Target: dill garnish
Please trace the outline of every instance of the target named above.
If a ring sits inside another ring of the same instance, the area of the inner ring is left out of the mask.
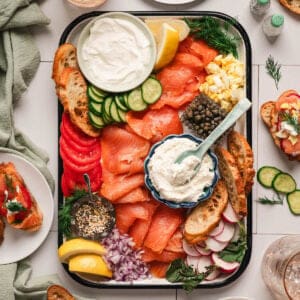
[[[193,36],[197,39],[201,39],[205,40],[208,45],[213,48],[217,50],[222,54],[227,54],[232,53],[234,57],[238,57],[237,47],[239,46],[237,42],[241,39],[239,37],[229,34],[229,30],[232,24],[228,21],[223,24],[215,18],[210,16],[205,16],[199,19],[189,19],[185,18],[185,21],[189,27]]]
[[[295,130],[299,135],[300,131],[300,124],[298,122],[298,118],[293,116],[290,114],[286,112],[281,112],[280,115],[281,120],[287,122],[287,124],[288,124],[294,127]]]
[[[282,75],[280,70],[282,65],[277,62],[276,63],[274,59],[270,54],[269,57],[267,59],[265,66],[266,69],[268,74],[274,79],[277,90],[278,90],[278,84],[280,80]]]

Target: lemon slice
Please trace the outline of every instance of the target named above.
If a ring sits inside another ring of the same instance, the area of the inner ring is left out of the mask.
[[[165,66],[169,63],[171,62],[175,55],[179,44],[179,35],[178,31],[173,28],[173,27],[166,23],[162,23],[162,32],[160,41],[158,45],[158,51],[156,63],[154,68],[157,70]]]
[[[148,27],[151,31],[157,43],[159,42],[160,33],[162,29],[162,23],[166,23],[173,27],[173,28],[179,32],[179,41],[183,41],[189,34],[190,33],[190,29],[188,25],[187,25],[185,21],[177,19],[145,19],[145,22]]]
[[[99,243],[94,241],[87,240],[79,238],[74,238],[76,239],[72,239],[65,242],[60,246],[58,250],[58,255],[61,263],[68,263],[69,258],[75,255],[82,254],[86,254],[91,253],[95,254],[102,255],[106,253],[106,249]]]
[[[69,261],[69,271],[94,275],[103,276],[111,278],[112,276],[112,272],[108,267],[104,260],[103,260],[101,256],[93,254],[82,254],[71,257]]]

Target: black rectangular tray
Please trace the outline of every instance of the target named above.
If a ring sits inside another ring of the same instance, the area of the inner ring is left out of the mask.
[[[205,11],[174,11],[170,12],[160,11],[147,11],[129,12],[126,12],[141,17],[157,16],[161,17],[165,16],[170,17],[193,17],[212,16],[224,21],[229,21],[242,38],[244,46],[245,60],[245,88],[246,96],[250,101],[252,98],[252,58],[250,41],[247,33],[240,23],[235,19],[228,15],[219,12]],[[203,289],[218,288],[226,286],[238,279],[248,266],[250,260],[252,248],[252,192],[250,192],[247,199],[248,214],[246,218],[247,248],[244,258],[238,270],[230,276],[221,281],[215,281],[200,283],[196,288]],[[115,282],[111,283],[110,282],[96,283],[86,280],[69,271],[67,265],[63,264],[64,268],[71,278],[83,285],[94,288],[116,288],[129,289],[152,288],[167,289],[182,288],[182,284],[178,283],[148,284]],[[91,19],[107,12],[101,11],[93,11],[79,16],[75,19],[66,27],[61,36],[59,41],[59,45],[66,43],[73,33],[81,30],[83,24]],[[58,207],[62,206],[64,201],[60,181],[63,170],[63,162],[58,154]],[[249,143],[252,147],[252,111],[251,109],[246,112],[246,126],[245,131]],[[60,124],[64,107],[59,103],[58,110],[58,124]],[[58,231],[58,247],[62,244],[64,238],[62,233]],[[60,132],[58,128],[58,137],[60,136]]]

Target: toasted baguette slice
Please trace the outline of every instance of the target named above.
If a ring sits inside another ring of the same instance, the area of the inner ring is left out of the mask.
[[[25,197],[29,197],[31,202],[31,208],[26,210],[27,216],[20,222],[16,223],[15,220],[14,215],[7,214],[6,219],[9,225],[17,229],[25,230],[30,232],[39,230],[42,224],[43,220],[43,215],[41,211],[37,202],[26,186],[26,185],[22,177],[17,171],[13,163],[9,162],[10,163],[0,163],[0,180],[3,184],[4,181],[4,186],[7,186],[7,178],[9,178],[10,184],[17,192],[17,186],[20,191],[16,193],[13,197],[22,203],[22,200],[26,202]],[[25,190],[22,193],[22,187]],[[6,191],[1,191],[2,194]]]
[[[209,234],[218,224],[220,222],[222,213],[225,209],[228,202],[228,195],[226,187],[223,181],[221,179],[217,184],[213,193],[211,197],[207,200],[201,203],[191,211],[186,220],[184,226],[184,236],[186,240],[190,243],[197,243],[206,240]]]
[[[231,131],[228,136],[228,149],[229,151],[235,159],[237,163],[238,168],[242,178],[246,195],[251,191],[254,182],[253,180],[255,173],[253,166],[254,161],[253,154],[252,150],[245,137],[241,134],[235,131]]]
[[[291,11],[295,13],[300,14],[300,0],[279,0],[280,3]]]
[[[216,147],[215,152],[219,161],[219,169],[222,177],[225,182],[227,189],[229,197],[229,201],[230,201],[234,210],[238,216],[242,217],[247,215],[247,204],[243,181],[234,157],[225,149],[221,147]]]
[[[88,114],[88,107],[87,86],[86,82],[80,71],[76,69],[72,68],[65,68],[61,75],[61,86],[57,89],[59,98],[61,102],[64,107],[65,111],[69,112],[70,118],[73,124],[74,124],[89,136],[96,137],[100,135],[100,131],[92,126],[89,119]]]
[[[266,102],[261,106],[260,113],[261,116],[266,125],[270,128],[272,125],[272,118],[274,111],[275,102],[273,101],[270,101]]]
[[[4,234],[5,224],[3,219],[0,215],[0,245],[1,245],[4,239]]]
[[[58,48],[55,54],[54,58],[52,74],[52,77],[57,85],[59,86],[61,84],[60,80],[61,76],[62,73],[65,68],[70,67],[78,69],[78,67],[76,49],[72,44],[66,43],[65,43]]]
[[[52,285],[48,287],[47,292],[47,300],[75,300],[75,298],[70,294],[68,290],[67,290],[63,287],[59,285]]]

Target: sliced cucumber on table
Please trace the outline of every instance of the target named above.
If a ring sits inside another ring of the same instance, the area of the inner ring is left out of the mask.
[[[287,195],[287,200],[289,207],[290,211],[294,214],[296,215],[300,215],[300,190],[296,190]]]
[[[142,91],[142,97],[145,103],[150,104],[152,104],[156,102],[160,97],[162,93],[162,87],[160,82],[156,79],[152,77],[149,77],[142,85],[141,89]]]
[[[257,174],[257,178],[260,184],[267,188],[272,188],[272,183],[276,175],[277,175],[282,172],[281,171],[281,170],[271,166],[264,166],[259,169]]]
[[[148,106],[144,101],[142,95],[142,91],[140,87],[131,91],[128,96],[126,104],[130,110],[137,111],[141,111],[145,110]]]
[[[292,192],[296,190],[296,183],[293,177],[287,173],[280,173],[276,175],[272,182],[272,186],[275,191],[280,193],[284,193],[287,194]]]

